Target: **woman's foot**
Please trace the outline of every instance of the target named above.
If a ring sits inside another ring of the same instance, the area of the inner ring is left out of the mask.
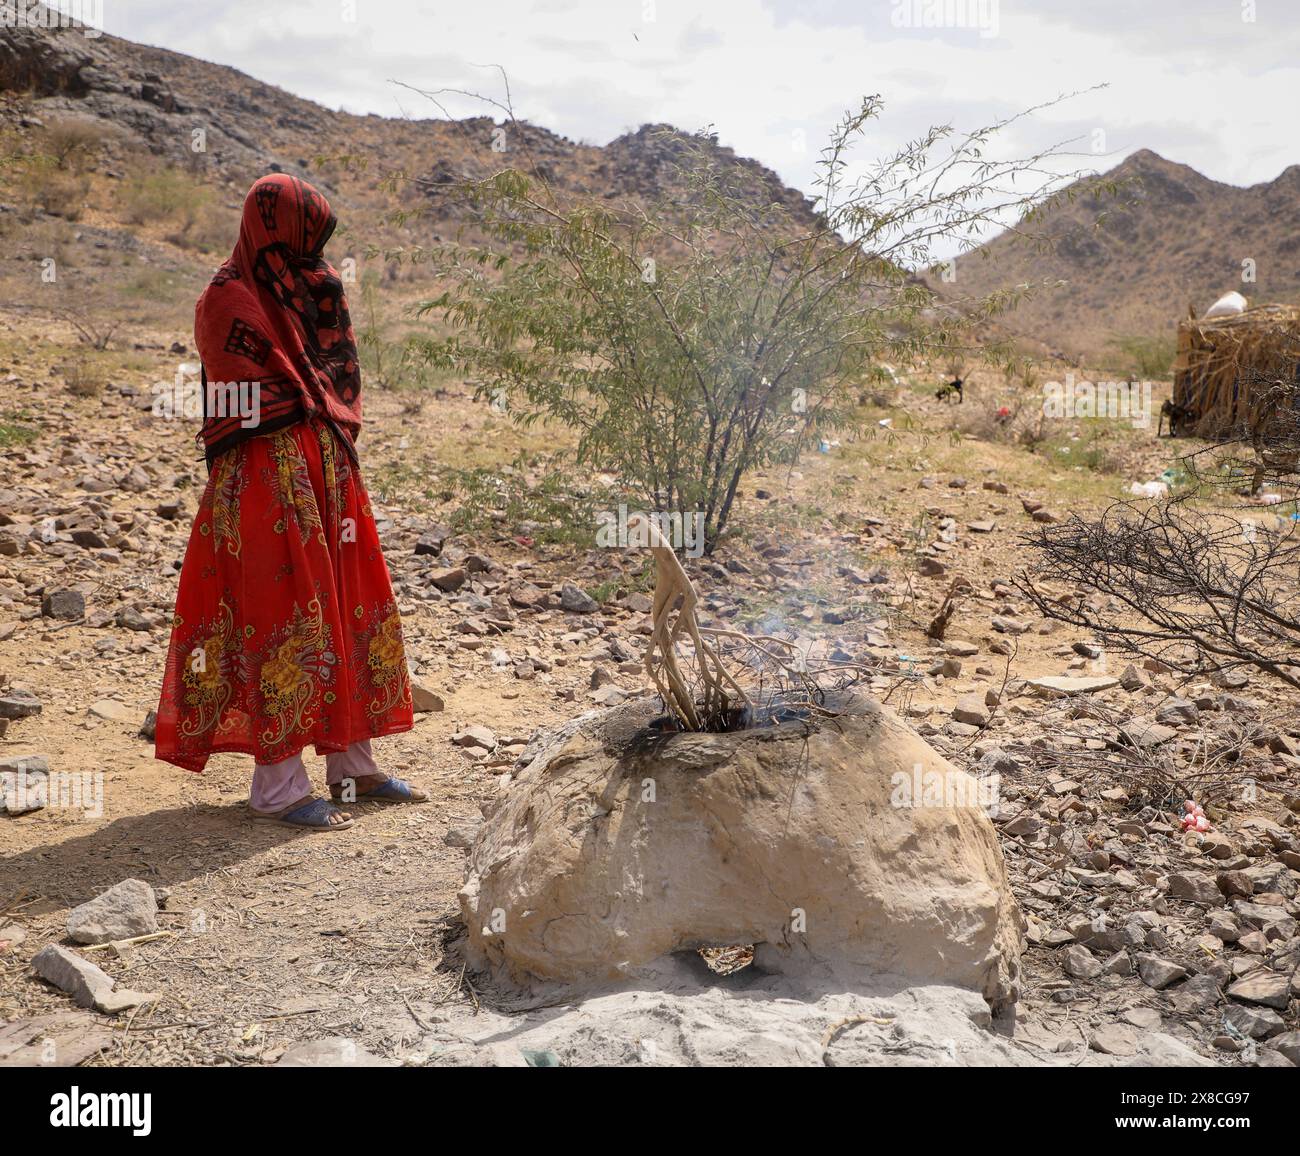
[[[383,775],[356,776],[351,781],[354,785],[355,799],[367,798],[372,801],[387,803],[416,803],[428,801],[428,795],[404,780]],[[330,784],[331,797],[336,801],[342,800],[343,792],[343,784]]]
[[[261,812],[249,807],[255,823],[282,825],[315,831],[345,829],[352,826],[352,815],[338,809],[325,799],[310,797],[278,812]]]

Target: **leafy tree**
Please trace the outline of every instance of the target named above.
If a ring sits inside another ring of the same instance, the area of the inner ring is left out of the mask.
[[[863,383],[888,380],[881,365],[933,355],[948,357],[966,341],[970,327],[1016,301],[1029,287],[940,307],[918,272],[935,269],[935,248],[958,253],[978,243],[989,227],[1010,226],[1025,235],[1043,201],[1074,174],[1050,173],[1044,162],[1057,148],[1017,161],[988,160],[983,154],[1003,122],[960,137],[940,126],[881,161],[862,166],[851,155],[882,107],[874,96],[840,121],[819,160],[818,194],[810,211],[798,212],[706,134],[685,135],[666,129],[648,143],[662,157],[658,195],[632,204],[554,185],[542,165],[521,165],[449,185],[444,176],[430,191],[464,200],[472,225],[432,256],[447,289],[421,306],[448,331],[424,343],[426,357],[460,371],[523,423],[554,419],[578,431],[577,462],[616,474],[654,510],[702,514],[709,549],[728,525],[746,471],[794,460],[809,441],[852,422]]]

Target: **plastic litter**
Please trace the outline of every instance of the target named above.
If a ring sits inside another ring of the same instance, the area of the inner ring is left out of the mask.
[[[1169,485],[1164,481],[1151,481],[1147,482],[1133,482],[1129,488],[1130,494],[1144,498],[1154,499],[1167,496],[1169,492]]]
[[[1194,831],[1198,833],[1208,833],[1212,827],[1201,806],[1193,800],[1189,799],[1184,801],[1184,814],[1181,820],[1181,830],[1186,831]]]

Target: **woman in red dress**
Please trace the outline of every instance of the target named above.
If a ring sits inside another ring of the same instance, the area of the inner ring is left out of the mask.
[[[361,427],[361,384],[356,346],[340,277],[321,255],[337,221],[320,192],[300,179],[279,173],[258,180],[246,196],[237,247],[196,304],[195,336],[203,367],[204,442],[209,476],[184,559],[157,721],[156,757],[199,772],[213,752],[242,752],[255,758],[249,804],[255,819],[318,830],[351,826],[351,816],[313,794],[300,752],[310,745],[327,758],[327,782],[335,801],[419,802],[427,798],[408,783],[381,774],[371,754],[370,739],[411,729],[413,714],[400,620],[367,494],[359,472],[354,441]]]

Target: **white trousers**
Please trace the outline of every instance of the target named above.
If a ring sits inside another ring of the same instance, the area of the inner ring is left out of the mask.
[[[261,812],[277,812],[312,794],[312,787],[301,753],[278,763],[255,765],[250,792],[250,807]],[[345,752],[326,754],[326,783],[331,786],[361,777],[381,774],[372,755],[370,740],[362,740],[349,747]]]

